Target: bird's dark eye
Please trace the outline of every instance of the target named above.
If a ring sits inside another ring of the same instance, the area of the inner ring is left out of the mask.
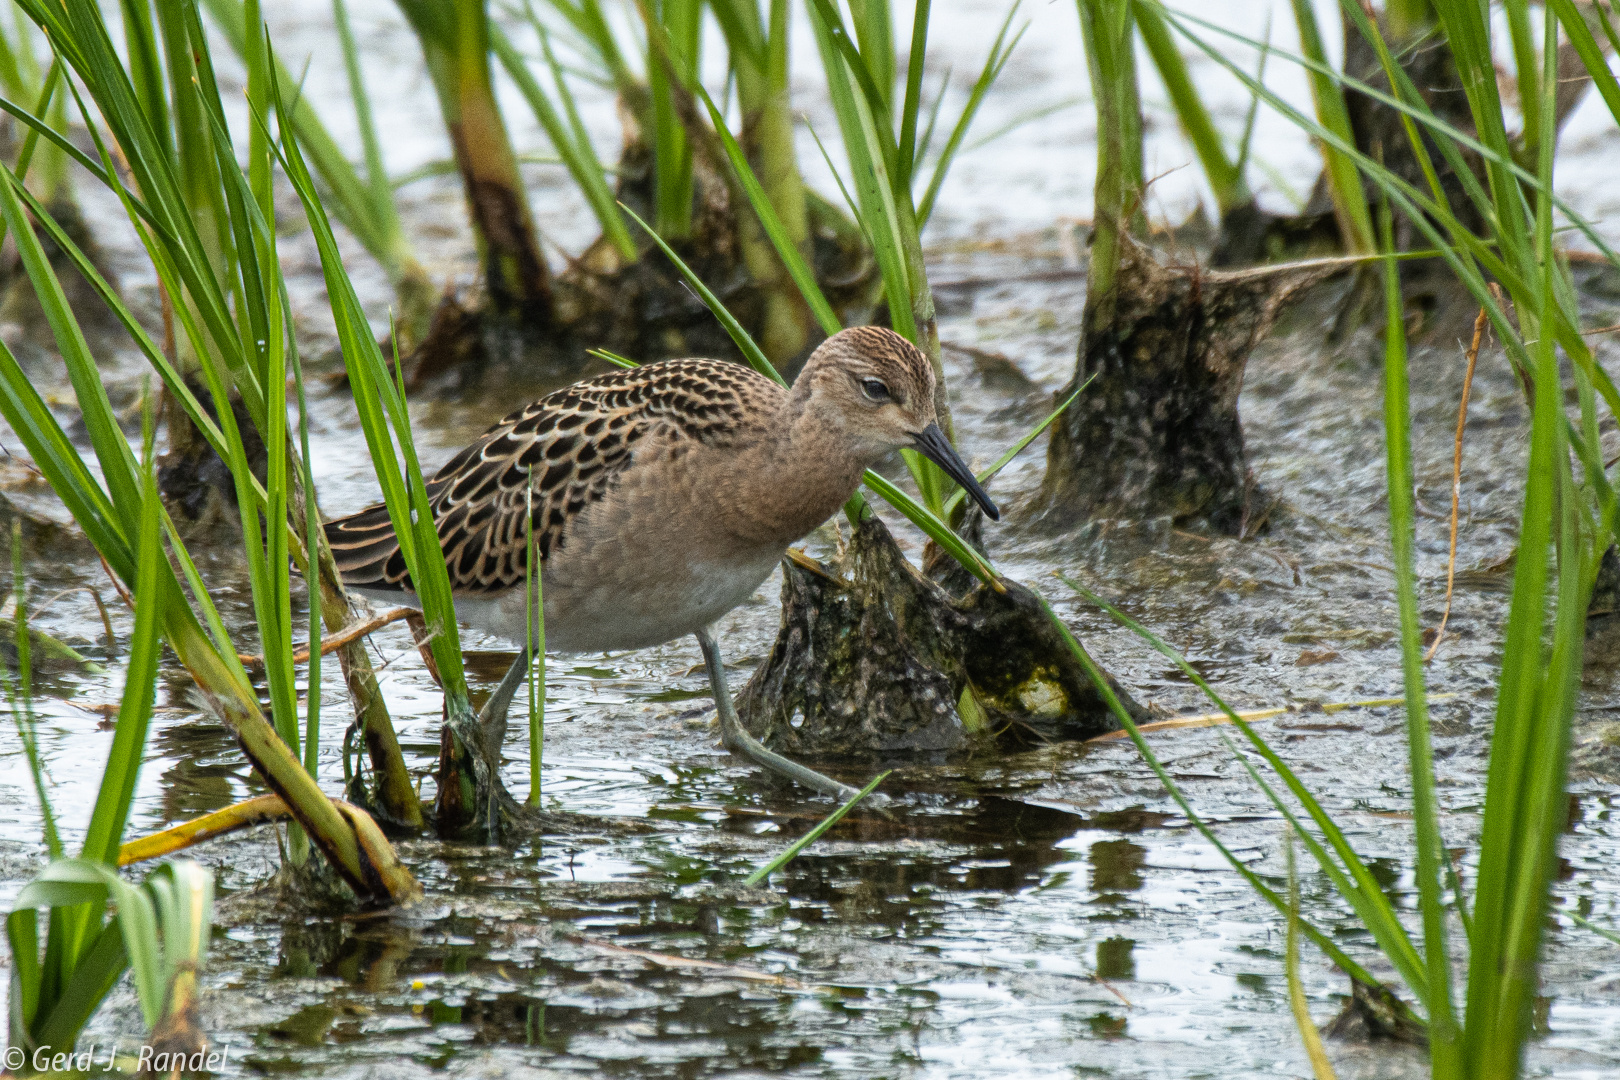
[[[892,399],[889,389],[883,381],[875,378],[866,378],[861,381],[861,387],[864,394],[869,400],[876,402],[886,402]]]

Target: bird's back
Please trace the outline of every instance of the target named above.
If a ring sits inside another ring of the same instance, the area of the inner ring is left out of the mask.
[[[702,359],[680,359],[615,371],[563,388],[507,416],[456,455],[427,482],[427,493],[454,592],[461,596],[495,596],[509,592],[526,579],[528,520],[543,562],[568,544],[571,528],[587,508],[607,498],[637,464],[639,451],[652,444],[685,443],[721,447],[757,438],[786,391],[740,364]],[[413,588],[385,504],[325,523],[325,529],[345,585],[369,592],[405,592]]]

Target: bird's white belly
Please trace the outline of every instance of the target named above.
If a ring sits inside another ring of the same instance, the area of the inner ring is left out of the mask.
[[[660,574],[624,581],[600,581],[593,585],[574,584],[548,571],[543,579],[546,649],[552,652],[590,652],[643,648],[673,640],[712,623],[754,594],[780,559],[781,552],[770,551],[746,561],[731,560],[722,565],[692,562],[672,573],[667,565]],[[526,590],[517,588],[496,596],[460,595],[455,599],[458,620],[522,646],[525,641]],[[380,601],[420,608],[416,594],[355,590]]]
[[[547,650],[582,652],[642,648],[670,641],[709,625],[753,595],[780,559],[780,552],[744,563],[729,561],[723,565],[690,563],[683,574],[664,573],[642,581],[574,587],[544,579]],[[517,634],[522,635],[522,611],[516,620]]]

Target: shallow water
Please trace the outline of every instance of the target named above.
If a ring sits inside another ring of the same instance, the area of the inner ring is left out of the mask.
[[[400,851],[428,892],[418,909],[373,919],[282,913],[249,895],[277,864],[275,836],[268,829],[201,848],[226,894],[207,979],[203,1022],[238,1070],[340,1077],[580,1073],[687,1078],[712,1075],[1233,1077],[1309,1074],[1284,996],[1281,922],[1188,826],[1127,742],[1058,746],[898,770],[891,818],[860,810],[760,890],[736,883],[828,811],[829,804],[739,765],[716,747],[697,648],[682,641],[638,653],[551,659],[543,788],[547,808],[635,820],[649,831],[550,838],[509,850],[411,840]],[[1265,534],[1245,543],[1151,524],[1050,535],[1019,513],[1041,480],[1040,445],[996,481],[1010,521],[989,531],[990,552],[1010,573],[1042,587],[1110,671],[1165,713],[1210,711],[1177,671],[1049,577],[1057,569],[1112,597],[1179,647],[1238,709],[1292,703],[1297,711],[1258,726],[1334,813],[1402,909],[1412,910],[1405,749],[1398,710],[1319,712],[1314,705],[1400,692],[1385,515],[1379,370],[1371,339],[1324,347],[1331,288],[1299,307],[1252,361],[1241,407],[1257,482],[1276,502]],[[1006,355],[1019,375],[947,349],[961,445],[985,461],[1024,430],[1072,368],[1084,282],[1049,279],[1077,256],[1061,217],[1088,212],[1089,135],[1082,107],[964,160],[946,192],[932,250],[945,342]],[[1436,747],[1447,838],[1471,874],[1506,581],[1498,566],[1513,548],[1527,417],[1501,357],[1486,352],[1475,384],[1463,477],[1459,583],[1447,639],[1431,669]],[[1620,629],[1596,619],[1577,733],[1576,800],[1556,903],[1620,926],[1616,663]],[[166,659],[131,832],[178,823],[261,790],[222,726],[196,709],[183,671]],[[1548,1020],[1530,1058],[1537,1076],[1608,1076],[1620,1067],[1620,949],[1556,919],[1544,973]],[[1284,880],[1284,827],[1213,729],[1155,736],[1161,758],[1233,850],[1276,884]],[[1462,369],[1459,345],[1421,348],[1412,362],[1423,624],[1441,616],[1452,434]],[[110,738],[98,724],[122,688],[116,660],[106,672],[44,674],[37,685],[42,747],[69,845],[80,836]],[[32,524],[25,536],[31,587],[44,629],[99,642],[99,616],[82,587],[106,585],[92,552],[69,531]],[[982,130],[1083,82],[1071,5],[1043,5]],[[413,770],[432,773],[440,699],[398,624],[374,636],[383,686]],[[313,407],[316,477],[327,512],[354,510],[376,492],[345,396],[323,391]],[[0,904],[39,866],[38,817],[24,759],[9,725],[0,737]],[[506,382],[415,405],[420,453],[433,466],[532,389]],[[468,265],[455,186],[432,180],[408,191],[409,218],[440,272]],[[722,644],[740,680],[769,648],[778,618],[775,579],[723,623]],[[427,91],[412,67],[382,102],[402,169],[441,153],[432,124],[407,123]],[[1303,874],[1304,910],[1377,973],[1375,949],[1319,874]],[[943,16],[941,54],[967,71],[999,14],[994,5],[960,4]],[[226,544],[195,550],[233,627],[251,625],[245,579]],[[1329,1048],[1344,1077],[1423,1075],[1422,1059],[1406,1050],[1333,1044]],[[311,356],[324,345],[318,271],[305,237],[288,241]],[[1612,133],[1572,138],[1573,199],[1600,208],[1608,190],[1579,184],[1616,151]],[[337,791],[347,704],[328,663],[321,779]],[[1338,1009],[1347,981],[1307,949],[1302,977],[1319,1022]],[[578,249],[591,232],[536,169],[541,223]],[[6,497],[34,514],[64,517],[19,464],[0,461]],[[409,55],[390,5],[358,10],[377,57]],[[102,1042],[139,1030],[132,995],[121,989],[93,1027]],[[476,688],[488,690],[503,669],[502,645],[466,634]],[[506,779],[521,790],[527,774],[527,732],[515,721]],[[108,357],[108,379],[127,400],[139,370],[130,356]],[[387,299],[380,276],[355,257],[363,295],[380,317]],[[149,287],[131,250],[112,250],[138,300]],[[286,28],[327,17],[311,0],[277,11]],[[1619,322],[1604,288],[1591,287],[1593,323]],[[1171,164],[1186,157],[1161,123],[1154,151]],[[830,526],[808,543],[823,554],[837,542]],[[313,65],[310,93],[338,75]],[[117,211],[90,199],[98,221]]]

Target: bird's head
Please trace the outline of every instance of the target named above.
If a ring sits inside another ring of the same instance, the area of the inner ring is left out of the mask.
[[[835,429],[858,456],[874,461],[896,449],[912,449],[928,458],[965,489],[993,521],[999,519],[999,511],[938,427],[935,403],[936,382],[932,365],[918,348],[891,330],[868,325],[844,330],[827,339],[811,356],[794,387],[795,396],[804,395],[806,411],[818,422]]]

